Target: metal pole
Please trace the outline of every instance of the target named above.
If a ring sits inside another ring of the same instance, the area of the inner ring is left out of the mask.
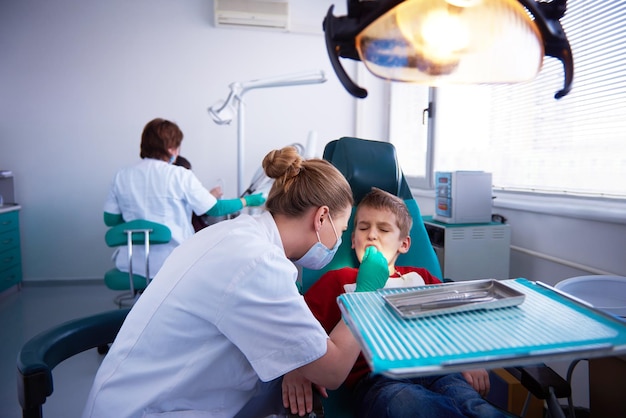
[[[244,191],[243,174],[243,168],[245,159],[244,156],[244,107],[245,107],[242,96],[239,96],[238,99],[237,122],[237,150],[238,154],[237,159],[237,172],[238,196],[241,197]]]

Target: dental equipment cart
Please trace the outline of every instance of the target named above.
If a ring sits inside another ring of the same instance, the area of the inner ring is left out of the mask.
[[[385,295],[414,291],[416,288],[382,290],[377,292],[347,293],[340,296],[338,302],[344,319],[357,339],[373,372],[399,378],[413,376],[454,372],[474,368],[506,367],[540,363],[550,360],[571,360],[581,358],[612,356],[626,353],[626,324],[615,317],[595,309],[584,303],[573,299],[544,284],[520,278],[499,281],[513,290],[525,295],[523,302],[517,305],[496,309],[480,309],[414,318],[402,318],[385,300]],[[424,286],[425,291],[433,286]]]

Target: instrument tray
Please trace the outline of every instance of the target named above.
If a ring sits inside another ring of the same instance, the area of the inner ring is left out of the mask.
[[[450,313],[462,312],[483,309],[495,309],[519,305],[524,301],[526,295],[494,279],[455,282],[415,289],[400,293],[383,294],[382,296],[386,303],[402,318],[410,319]]]

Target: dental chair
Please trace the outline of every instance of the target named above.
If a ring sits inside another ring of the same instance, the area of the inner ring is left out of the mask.
[[[414,198],[398,163],[395,148],[392,143],[347,137],[329,142],[326,146],[323,155],[324,159],[332,163],[347,179],[353,192],[355,206],[347,229],[342,235],[342,243],[332,261],[322,270],[313,270],[303,269],[301,287],[302,294],[318,279],[327,271],[347,267],[357,267],[359,263],[351,247],[352,219],[356,205],[374,186],[400,197],[404,200],[414,221],[411,233],[411,246],[409,252],[400,255],[397,261],[398,265],[419,266],[428,269],[435,277],[442,278],[442,272],[435,252],[431,244],[423,222],[420,210]]]
[[[413,219],[413,226],[411,232],[411,246],[408,252],[399,256],[396,265],[419,266],[428,269],[432,275],[442,279],[442,272],[435,252],[431,244],[423,222],[419,208],[399,166],[395,148],[391,143],[347,137],[329,142],[325,147],[323,158],[333,164],[347,179],[353,192],[355,207],[373,186],[401,197],[405,202]],[[346,231],[342,235],[342,243],[330,264],[321,270],[303,269],[301,279],[301,292],[303,293],[327,271],[347,267],[357,267],[359,263],[351,247],[351,237],[353,226],[354,209]],[[342,387],[337,390],[329,392],[329,398],[323,400],[324,413],[327,418],[353,417],[350,391]]]
[[[113,342],[130,309],[117,309],[83,318],[72,320],[47,330],[35,336],[24,344],[18,354],[17,361],[17,389],[18,399],[22,409],[23,418],[42,418],[42,406],[54,391],[52,370],[60,363],[69,358],[92,348],[103,346]]]
[[[325,147],[323,158],[333,164],[347,179],[353,192],[355,207],[373,186],[401,197],[405,202],[413,219],[410,250],[398,257],[396,265],[419,266],[425,268],[433,275],[443,280],[440,265],[425,228],[419,208],[411,192],[397,160],[395,147],[391,143],[347,137],[329,142]],[[541,363],[540,365],[506,369],[515,376],[529,392],[520,416],[525,416],[532,395],[548,404],[548,416],[557,417],[563,416],[556,399],[569,396],[570,392],[569,384],[551,369]],[[342,243],[332,261],[322,270],[303,269],[300,286],[302,294],[327,271],[347,267],[358,267],[359,263],[351,247],[352,237],[354,209],[347,229],[342,235]],[[322,400],[325,418],[346,418],[354,416],[353,407],[354,402],[349,390],[342,387],[334,391],[329,391],[329,397]]]
[[[148,285],[151,279],[149,265],[150,245],[164,244],[171,241],[171,231],[167,226],[146,220],[134,220],[111,227],[105,235],[105,242],[110,247],[117,247],[126,245],[128,250],[129,272],[124,272],[116,268],[109,270],[105,273],[104,280],[107,287],[112,290],[125,290],[128,291],[116,297],[115,302],[120,307],[133,304],[142,292]],[[142,276],[133,272],[133,251],[135,246],[143,246],[146,276]]]

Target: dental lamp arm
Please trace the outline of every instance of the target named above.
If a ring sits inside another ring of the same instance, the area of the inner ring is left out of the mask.
[[[236,112],[236,102],[241,100],[246,92],[255,89],[270,88],[322,83],[326,81],[325,73],[321,70],[306,72],[283,76],[261,79],[252,80],[244,82],[234,82],[229,85],[229,94],[225,101],[220,101],[216,103],[207,110],[214,122],[220,125],[230,124]]]
[[[348,0],[347,6],[348,12],[347,16],[336,17],[333,15],[334,5],[331,5],[323,22],[327,52],[332,66],[340,81],[349,93],[356,97],[361,98],[367,97],[367,90],[357,85],[346,72],[338,57],[353,59],[359,62],[360,58],[356,49],[355,36],[363,30],[380,16],[404,0],[395,0],[379,2],[362,2],[358,0]]]
[[[322,83],[326,81],[325,73],[321,70],[316,70],[318,71],[305,72],[282,76],[273,77],[269,78],[252,80],[242,83],[238,83],[241,89],[239,96],[241,96],[246,92],[253,89],[270,88],[291,86]]]
[[[230,85],[230,91],[229,95],[225,101],[219,101],[209,108],[208,112],[215,123],[222,125],[230,123],[233,118],[237,117],[237,169],[238,193],[241,197],[244,189],[242,180],[243,176],[244,128],[244,120],[242,115],[244,110],[243,95],[248,91],[254,89],[291,86],[322,83],[327,80],[323,71],[319,70],[318,71],[299,73],[286,76],[276,77],[259,80],[253,80],[242,83],[237,82]]]
[[[573,84],[574,68],[573,57],[571,47],[561,23],[560,20],[565,14],[567,6],[567,0],[554,0],[548,3],[544,2],[539,3],[534,0],[517,0],[535,17],[535,21],[541,33],[544,43],[545,55],[556,58],[562,62],[564,73],[564,85],[562,89],[556,92],[555,99],[560,99],[569,93]]]

